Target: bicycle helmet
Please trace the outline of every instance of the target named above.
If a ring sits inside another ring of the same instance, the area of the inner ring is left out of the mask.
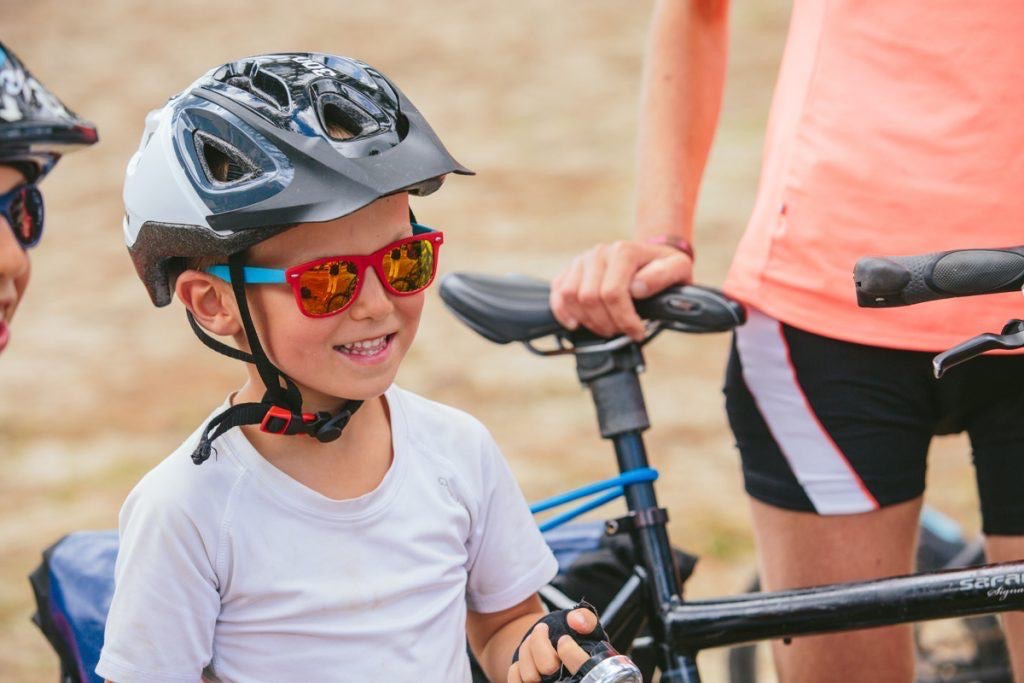
[[[170,304],[175,280],[190,259],[213,257],[228,260],[232,283],[251,353],[247,354],[210,338],[189,314],[190,325],[203,342],[223,354],[255,364],[268,390],[261,403],[236,405],[212,419],[192,457],[198,465],[209,456],[211,442],[232,426],[260,423],[264,431],[283,434],[308,434],[326,442],[337,438],[360,402],[350,401],[334,415],[301,413],[302,397],[292,381],[269,361],[260,344],[246,302],[243,273],[245,249],[301,223],[327,221],[346,216],[385,196],[403,192],[423,196],[437,190],[447,173],[473,174],[450,155],[417,109],[388,79],[367,64],[349,58],[319,53],[284,53],[255,56],[214,68],[148,116],[140,147],[128,164],[124,193],[124,233],[130,256],[155,306]]]
[[[99,138],[94,125],[82,119],[62,104],[60,100],[35,79],[13,52],[0,42],[0,163],[17,166],[31,182],[39,181],[55,164],[61,155],[83,146],[94,144]]]
[[[148,117],[139,149],[129,162],[124,190],[126,242],[138,273],[157,307],[170,303],[174,278],[188,257],[226,257],[300,223],[326,221],[348,215],[382,197],[404,191],[423,196],[437,189],[447,173],[471,174],[450,155],[419,112],[397,88],[372,67],[352,59],[319,53],[290,53],[258,56],[216,67]]]

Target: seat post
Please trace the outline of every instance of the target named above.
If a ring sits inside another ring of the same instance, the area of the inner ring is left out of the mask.
[[[645,366],[641,350],[637,344],[630,344],[622,348],[609,351],[585,352],[586,346],[581,345],[576,356],[578,378],[591,392],[595,403],[601,436],[607,439],[613,439],[619,435],[631,432],[639,433],[649,428],[649,422],[638,376]]]
[[[649,466],[642,434],[650,426],[638,374],[644,369],[644,361],[639,344],[630,344],[614,350],[587,352],[585,344],[578,344],[576,357],[578,378],[590,390],[596,407],[601,436],[613,442],[620,471],[625,472]],[[659,653],[662,671],[673,673],[669,680],[691,682],[700,681],[690,653],[677,653],[671,643],[666,625],[667,615],[673,605],[681,604],[681,583],[664,522],[656,513],[660,512],[653,483],[646,481],[624,486],[627,506],[635,525],[632,536],[645,570],[649,577],[650,606],[649,623],[662,647]]]

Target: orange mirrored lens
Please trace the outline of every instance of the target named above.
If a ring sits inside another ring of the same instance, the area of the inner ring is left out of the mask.
[[[350,303],[358,288],[359,268],[356,262],[340,258],[312,266],[302,271],[298,278],[299,296],[305,313],[315,316],[327,315],[343,309]],[[384,252],[379,265],[388,289],[399,294],[414,293],[427,287],[433,278],[435,264],[436,246],[430,239],[420,239],[396,246]]]
[[[354,263],[347,261],[330,261],[310,268],[302,272],[299,278],[300,297],[304,311],[312,315],[324,315],[341,309],[351,301],[356,290],[358,269]]]
[[[407,293],[414,292],[427,286],[430,282],[434,273],[435,257],[435,245],[428,239],[423,239],[410,242],[392,249],[383,256],[382,265],[389,286],[395,291],[401,293]]]

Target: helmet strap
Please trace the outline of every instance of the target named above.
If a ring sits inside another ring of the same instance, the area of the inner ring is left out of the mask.
[[[260,342],[248,307],[244,273],[245,259],[244,252],[236,252],[229,257],[229,269],[232,287],[236,300],[251,355],[266,389],[262,402],[268,402],[288,408],[294,412],[301,410],[302,397],[299,391],[293,382],[271,362],[264,351]],[[280,386],[283,378],[285,386]]]
[[[267,390],[260,402],[239,404],[227,408],[208,422],[192,455],[193,462],[198,465],[208,459],[213,451],[212,442],[233,427],[260,423],[261,431],[283,435],[306,434],[324,442],[333,441],[340,437],[351,417],[362,404],[361,400],[348,400],[336,414],[323,411],[313,414],[301,412],[302,396],[294,382],[271,362],[260,342],[247,303],[244,268],[245,263],[244,252],[236,252],[229,257],[229,269],[232,285],[250,352],[246,353],[212,338],[199,326],[191,312],[186,313],[192,329],[203,343],[212,349],[229,357],[254,364]]]

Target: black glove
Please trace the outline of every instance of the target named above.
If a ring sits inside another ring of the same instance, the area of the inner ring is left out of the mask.
[[[557,644],[562,635],[569,635],[590,657],[573,677],[567,678],[564,666],[554,673],[541,676],[541,683],[557,683],[564,680],[579,681],[600,661],[610,656],[617,654],[608,641],[607,635],[599,621],[593,630],[586,634],[579,634],[568,625],[567,614],[575,609],[584,608],[598,616],[597,609],[585,601],[581,601],[574,608],[551,612],[540,619],[529,629],[521,641],[512,659],[512,664],[519,660],[519,649],[537,625],[543,623],[548,626],[550,643],[557,649]]]

